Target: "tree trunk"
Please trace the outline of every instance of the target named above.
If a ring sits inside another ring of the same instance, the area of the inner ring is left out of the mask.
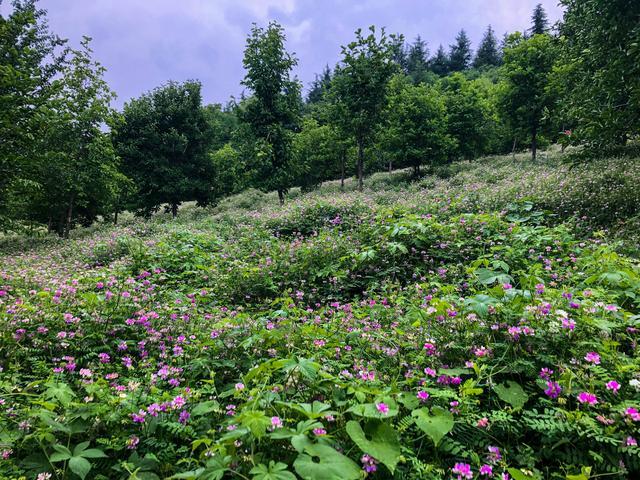
[[[531,146],[532,157],[532,161],[536,161],[537,153],[537,127],[533,127],[532,131]]]
[[[388,163],[388,172],[391,173],[393,169],[392,162],[391,158]]]
[[[284,205],[285,201],[285,191],[281,189],[278,189],[278,193],[279,203],[281,206]]]
[[[117,225],[118,221],[118,217],[119,211],[116,207],[116,209],[114,213],[114,225]]]
[[[420,176],[420,166],[419,164],[415,164],[414,167],[414,177],[417,178]]]
[[[363,190],[363,186],[364,154],[364,148],[363,141],[359,139],[358,144],[358,151],[357,168],[358,186],[358,190],[361,191]]]
[[[178,211],[178,204],[176,203],[172,203],[171,207],[172,217],[175,219],[177,217]]]
[[[515,162],[515,155],[517,142],[517,138],[515,137],[514,137],[512,149],[512,158]]]
[[[66,221],[65,223],[63,236],[68,239],[70,231],[72,219],[74,198],[75,196],[76,195],[72,195],[69,201],[68,207],[67,210]]]
[[[346,156],[345,152],[342,152],[341,155],[341,191],[344,191],[345,173],[345,156]]]

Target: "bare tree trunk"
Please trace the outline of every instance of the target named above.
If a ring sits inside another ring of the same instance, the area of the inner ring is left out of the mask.
[[[278,193],[279,203],[281,206],[284,205],[285,201],[284,190],[278,189]]]
[[[63,230],[63,234],[64,238],[69,238],[69,235],[71,226],[73,210],[73,206],[75,197],[76,196],[72,194],[70,198],[67,210],[66,220],[65,225]]]
[[[515,137],[514,137],[512,149],[512,157],[515,162],[515,154],[517,142],[517,138]]]
[[[392,162],[391,158],[388,163],[388,172],[391,173],[393,169]]]
[[[175,219],[177,217],[178,211],[178,204],[176,203],[172,203],[171,207],[172,217]]]
[[[363,141],[359,139],[358,144],[358,153],[357,166],[358,186],[358,190],[361,191],[363,190],[363,186],[364,154],[364,148]]]
[[[534,126],[532,130],[531,148],[532,156],[532,161],[536,161],[537,153],[537,127]]]
[[[344,151],[341,154],[341,191],[344,191],[345,173],[345,157],[346,155]]]
[[[117,207],[114,213],[114,225],[117,225],[118,221],[119,208],[118,210]]]

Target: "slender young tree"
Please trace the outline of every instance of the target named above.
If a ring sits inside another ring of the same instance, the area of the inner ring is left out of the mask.
[[[450,45],[449,60],[449,71],[463,71],[469,68],[472,58],[471,43],[464,29],[457,34],[455,44]]]
[[[297,59],[286,51],[284,30],[277,22],[270,22],[266,29],[254,25],[247,39],[243,63],[246,70],[246,74],[242,84],[250,89],[253,95],[247,102],[241,116],[255,139],[255,154],[251,158],[256,160],[250,167],[253,171],[255,185],[264,190],[277,190],[280,203],[284,203],[285,194],[292,185],[295,178],[295,161],[292,151],[292,135],[299,122],[302,104],[300,93],[300,82],[290,77],[292,68],[297,64]]]
[[[426,42],[423,41],[420,36],[418,36],[410,47],[407,60],[407,73],[411,78],[415,84],[423,82],[428,69],[428,59],[429,51]]]
[[[474,68],[479,68],[485,66],[499,66],[501,62],[501,57],[497,39],[491,25],[489,25],[477,50],[473,65]]]
[[[387,101],[387,84],[398,66],[393,61],[393,51],[392,44],[382,28],[380,35],[376,35],[375,27],[370,26],[369,35],[364,36],[359,28],[356,32],[356,40],[342,47],[342,61],[336,68],[332,90],[336,119],[344,133],[352,137],[357,145],[357,167],[358,189],[363,190],[364,164],[365,147],[372,142],[373,133],[381,122],[383,110]]]

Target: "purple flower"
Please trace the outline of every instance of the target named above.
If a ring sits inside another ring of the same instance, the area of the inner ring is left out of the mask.
[[[561,394],[562,390],[561,386],[556,382],[552,381],[547,381],[547,387],[544,392],[546,395],[552,399],[556,399]]]
[[[580,392],[582,393],[578,394],[577,398],[579,402],[584,404],[585,403],[591,405],[597,404],[598,402],[596,395],[588,392]]]
[[[617,381],[613,380],[606,383],[606,387],[607,389],[612,391],[615,395],[617,393],[621,386],[620,385]]]
[[[384,403],[381,402],[376,404],[376,408],[380,414],[387,415],[389,411],[389,406]]]
[[[419,390],[416,396],[421,402],[422,402],[426,401],[429,397],[429,394],[425,391],[421,390],[420,392]]]
[[[481,466],[479,472],[482,475],[490,476],[494,473],[493,472],[492,466],[488,465],[489,464],[485,464]]]
[[[461,463],[456,463],[452,469],[452,473],[457,475],[457,479],[460,480],[464,478],[469,479],[473,478],[473,473],[469,464]]]
[[[587,362],[592,363],[596,365],[600,364],[600,355],[596,352],[588,352],[584,357]]]
[[[190,417],[190,413],[186,410],[182,410],[179,415],[179,419],[178,421],[182,424],[186,424]]]
[[[136,423],[144,423],[145,421],[146,411],[141,409],[137,414],[132,412],[131,417],[133,422]]]
[[[372,473],[376,471],[378,462],[375,458],[371,457],[370,455],[364,454],[361,458],[361,462],[363,466],[364,471],[368,473]]]

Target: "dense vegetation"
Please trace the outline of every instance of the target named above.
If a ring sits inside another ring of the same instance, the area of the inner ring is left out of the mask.
[[[431,57],[428,44],[420,36],[408,45],[401,34],[388,35],[382,27],[356,31],[354,40],[343,47],[340,62],[317,77],[303,101],[302,86],[292,72],[299,61],[286,49],[285,29],[275,22],[250,28],[243,59],[246,72],[243,97],[223,105],[202,105],[199,81],[170,82],[127,102],[121,113],[109,106],[115,94],[103,80],[104,68],[93,59],[88,37],[76,52],[47,28],[46,13],[38,8],[35,0],[15,1],[9,14],[0,18],[0,222],[3,231],[24,232],[47,230],[66,237],[74,226],[87,226],[97,220],[116,221],[120,211],[134,211],[147,217],[163,207],[177,215],[181,203],[194,200],[202,207],[249,188],[278,192],[282,204],[291,188],[313,189],[323,181],[356,176],[362,190],[366,173],[412,166],[417,177],[434,166],[496,154],[529,150],[535,160],[538,149],[556,143],[575,146],[585,158],[598,158],[601,151],[636,143],[640,124],[640,3],[626,0],[562,0],[566,12],[562,21],[550,26],[542,6],[536,7],[527,30],[507,34],[501,42],[489,25],[475,53],[465,30],[461,30],[448,50],[441,46]]]
[[[244,55],[246,96],[225,106],[202,104],[199,82],[169,83],[128,102],[121,113],[109,106],[114,96],[85,38],[76,52],[47,29],[45,12],[30,0],[14,2],[10,15],[0,18],[0,261],[0,478],[13,480],[194,479],[296,480],[417,479],[585,480],[637,478],[640,474],[640,263],[639,42],[640,2],[565,0],[565,19],[551,29],[541,5],[534,10],[529,30],[507,35],[501,45],[490,26],[474,56],[466,32],[461,30],[447,52],[442,45],[432,57],[420,36],[408,46],[403,37],[372,27],[342,48],[342,62],[318,76],[304,101],[281,25],[252,26]]]
[[[71,240],[28,239],[3,245],[0,299],[0,385],[2,396],[0,475],[4,478],[184,478],[319,479],[396,478],[537,478],[586,479],[601,475],[623,479],[640,473],[638,439],[640,372],[637,344],[640,303],[640,266],[615,252],[618,246],[632,252],[638,238],[608,245],[594,229],[629,221],[628,210],[638,203],[638,160],[603,159],[610,179],[636,175],[614,195],[598,179],[600,166],[569,167],[553,156],[533,162],[509,156],[462,164],[458,173],[449,169],[410,185],[411,170],[371,177],[363,194],[357,192],[357,182],[348,181],[341,196],[339,182],[325,184],[315,193],[299,196],[283,208],[275,206],[276,194],[247,191],[205,211],[190,207],[173,223],[160,216],[141,222],[127,213],[119,226],[73,231]]]

